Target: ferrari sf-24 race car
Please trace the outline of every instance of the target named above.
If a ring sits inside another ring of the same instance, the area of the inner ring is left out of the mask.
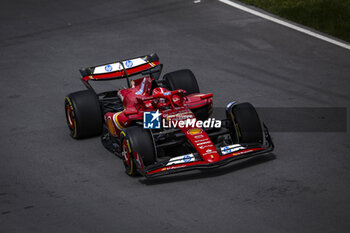
[[[85,138],[100,135],[103,145],[110,151],[122,159],[127,174],[131,176],[141,174],[146,177],[153,177],[187,170],[219,167],[239,159],[255,156],[273,151],[274,146],[266,126],[261,122],[255,109],[250,103],[244,103],[230,102],[226,108],[226,119],[221,120],[219,124],[198,125],[197,122],[208,120],[211,115],[213,108],[212,93],[201,93],[196,79],[193,73],[187,69],[180,70],[168,73],[161,78],[162,65],[156,53],[92,67],[80,70],[83,82],[87,89],[69,94],[65,100],[66,119],[71,136],[75,139]],[[125,79],[129,87],[97,93],[93,89],[89,81],[101,81],[115,79]],[[190,124],[181,124],[177,121],[188,122]]]

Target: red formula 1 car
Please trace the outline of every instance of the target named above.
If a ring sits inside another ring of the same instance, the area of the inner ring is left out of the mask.
[[[68,95],[65,100],[66,117],[71,136],[76,139],[100,135],[104,146],[123,160],[127,174],[132,176],[138,174],[150,177],[194,169],[211,168],[221,166],[236,160],[258,155],[272,151],[274,147],[266,126],[260,121],[256,111],[251,104],[231,102],[226,107],[226,119],[219,121],[210,119],[213,103],[211,93],[200,93],[198,84],[193,73],[188,69],[171,72],[160,78],[162,67],[156,54],[139,57],[79,70],[83,76],[82,80],[88,90],[75,92]],[[126,79],[128,87],[104,92],[97,94],[88,81],[101,81],[113,79]],[[142,76],[131,80],[131,76]]]

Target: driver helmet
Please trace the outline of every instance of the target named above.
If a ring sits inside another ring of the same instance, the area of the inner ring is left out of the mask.
[[[158,87],[154,89],[152,93],[153,95],[158,94],[163,94],[169,91],[165,88],[163,87]]]
[[[165,107],[169,106],[169,101],[165,98],[160,98],[162,97],[158,98],[157,98],[153,100],[157,107],[161,108],[165,108]],[[166,88],[162,87],[158,87],[153,90],[152,95],[163,94],[167,92],[169,92]]]

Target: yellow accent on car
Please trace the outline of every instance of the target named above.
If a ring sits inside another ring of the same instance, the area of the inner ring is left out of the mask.
[[[196,128],[192,128],[194,129],[190,129],[186,132],[188,132],[188,134],[193,135],[198,134],[202,132],[202,129]]]
[[[130,157],[130,168],[129,175],[132,175],[133,173],[133,161]]]
[[[129,152],[129,154],[128,152],[129,156],[130,170],[128,174],[131,175],[133,174],[133,160],[131,154],[132,153],[131,150],[130,144],[128,139],[126,139],[127,144]],[[123,131],[122,134],[123,132],[125,136],[125,134]]]
[[[240,130],[239,125],[237,123],[235,124],[238,134],[238,136],[241,137],[242,136]]]
[[[129,151],[129,153],[131,153],[131,149],[130,145],[129,140],[126,140],[127,142],[128,147]]]
[[[114,121],[116,124],[119,130],[123,130],[124,128],[119,122],[117,118],[122,112],[120,112],[114,115]]]
[[[109,118],[107,121],[108,126],[109,130],[113,136],[116,136],[116,131],[111,119]]]

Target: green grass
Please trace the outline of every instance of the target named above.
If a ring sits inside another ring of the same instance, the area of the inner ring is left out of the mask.
[[[350,42],[350,0],[239,0],[242,2],[252,5],[279,16],[328,34],[346,41]]]

